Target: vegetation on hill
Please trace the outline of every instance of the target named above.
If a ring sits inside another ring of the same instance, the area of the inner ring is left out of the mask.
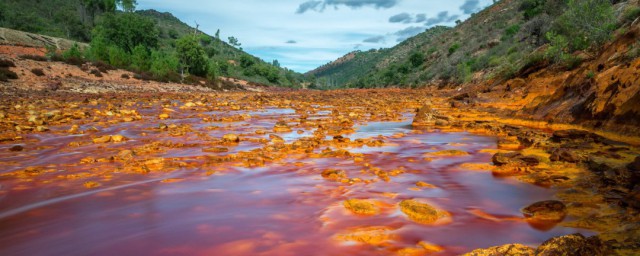
[[[215,84],[218,76],[232,77],[263,84],[291,87],[297,87],[304,79],[303,75],[279,66],[277,62],[269,63],[248,54],[240,48],[241,43],[234,37],[228,37],[228,43],[220,39],[220,30],[213,36],[207,35],[196,28],[192,28],[169,13],[161,13],[153,10],[135,11],[136,0],[52,0],[48,1],[30,0],[8,0],[0,2],[0,26],[30,32],[71,39],[82,42],[90,42],[90,48],[74,47],[58,57],[51,48],[51,57],[79,64],[85,61],[98,62],[119,68],[128,69],[139,73],[138,78],[199,84]]]
[[[392,48],[353,53],[308,73],[315,76],[317,86],[326,88],[347,87],[365,88],[387,86],[415,87],[430,84],[445,86],[494,79],[498,80],[510,78],[531,67],[551,66],[568,69],[576,67],[584,58],[592,55],[600,50],[603,44],[613,37],[615,30],[635,20],[640,14],[640,8],[635,0],[624,1],[616,0],[501,0],[453,28],[434,27]]]

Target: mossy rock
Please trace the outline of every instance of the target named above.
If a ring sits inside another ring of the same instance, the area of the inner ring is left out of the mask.
[[[432,224],[439,220],[440,218],[450,216],[448,212],[436,208],[426,203],[422,203],[415,200],[403,200],[399,205],[402,212],[408,216],[410,220],[423,224]]]

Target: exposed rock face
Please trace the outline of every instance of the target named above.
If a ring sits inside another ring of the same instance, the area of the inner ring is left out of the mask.
[[[535,255],[535,249],[521,244],[508,244],[506,245],[496,246],[484,249],[477,249],[471,252],[465,254],[462,256],[508,256],[515,255],[522,256]]]
[[[527,166],[536,166],[541,162],[538,158],[534,156],[525,156],[518,152],[509,152],[507,153],[496,153],[492,158],[492,162],[497,166],[501,166],[509,164],[513,164]]]
[[[594,236],[587,238],[580,234],[574,234],[552,238],[546,241],[535,250],[535,255],[544,256],[570,255],[591,256],[607,255],[607,246],[604,245],[600,239]]]
[[[561,221],[565,217],[567,213],[566,206],[562,202],[554,200],[543,201],[537,202],[526,207],[522,211],[525,216],[528,220],[537,221],[546,221],[557,222]]]

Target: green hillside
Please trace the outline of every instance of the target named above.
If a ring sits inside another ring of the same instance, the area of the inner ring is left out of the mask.
[[[327,88],[342,87],[356,87],[363,88],[392,86],[413,87],[435,84],[442,86],[484,81],[491,79],[503,79],[510,78],[530,67],[542,65],[556,65],[561,68],[571,69],[581,62],[581,56],[589,55],[599,50],[606,41],[613,36],[616,29],[633,21],[640,13],[637,1],[580,0],[502,0],[495,3],[453,28],[434,27],[389,49],[384,49],[353,53],[308,73],[315,76],[318,86]]]
[[[278,63],[268,63],[243,51],[238,42],[233,38],[224,39],[201,32],[181,21],[170,13],[163,13],[152,10],[143,10],[135,11],[135,1],[111,0],[5,0],[0,3],[0,26],[23,31],[70,39],[91,44],[92,48],[85,53],[71,53],[75,57],[85,58],[89,61],[101,61],[116,67],[128,69],[141,73],[141,77],[163,81],[185,82],[184,77],[185,70],[196,77],[187,82],[196,82],[197,77],[215,82],[217,76],[238,78],[262,84],[290,87],[297,87],[303,82],[304,76],[288,69],[280,67]],[[188,53],[192,56],[180,56],[179,43],[182,39],[183,55]]]

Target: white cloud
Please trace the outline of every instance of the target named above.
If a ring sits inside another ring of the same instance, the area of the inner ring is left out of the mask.
[[[393,47],[400,36],[394,34],[399,31],[418,26],[421,24],[390,23],[389,18],[400,13],[412,13],[416,19],[422,18],[415,14],[425,14],[427,18],[436,18],[440,12],[447,11],[450,16],[457,15],[462,19],[469,17],[459,8],[468,1],[462,0],[436,1],[410,0],[387,1],[383,0],[316,0],[327,6],[323,12],[307,11],[301,14],[296,13],[301,5],[309,0],[283,0],[275,1],[253,0],[230,1],[180,0],[155,1],[151,0],[138,0],[138,9],[153,9],[170,12],[186,23],[192,25],[197,21],[202,31],[213,35],[220,28],[222,38],[233,36],[238,38],[245,50],[267,61],[278,59],[282,66],[301,72],[305,72],[352,51],[354,47],[367,39],[384,36],[386,40],[375,43],[368,43],[362,46]],[[480,0],[480,6],[484,7],[492,2],[489,0]],[[287,43],[294,40],[295,44]]]

